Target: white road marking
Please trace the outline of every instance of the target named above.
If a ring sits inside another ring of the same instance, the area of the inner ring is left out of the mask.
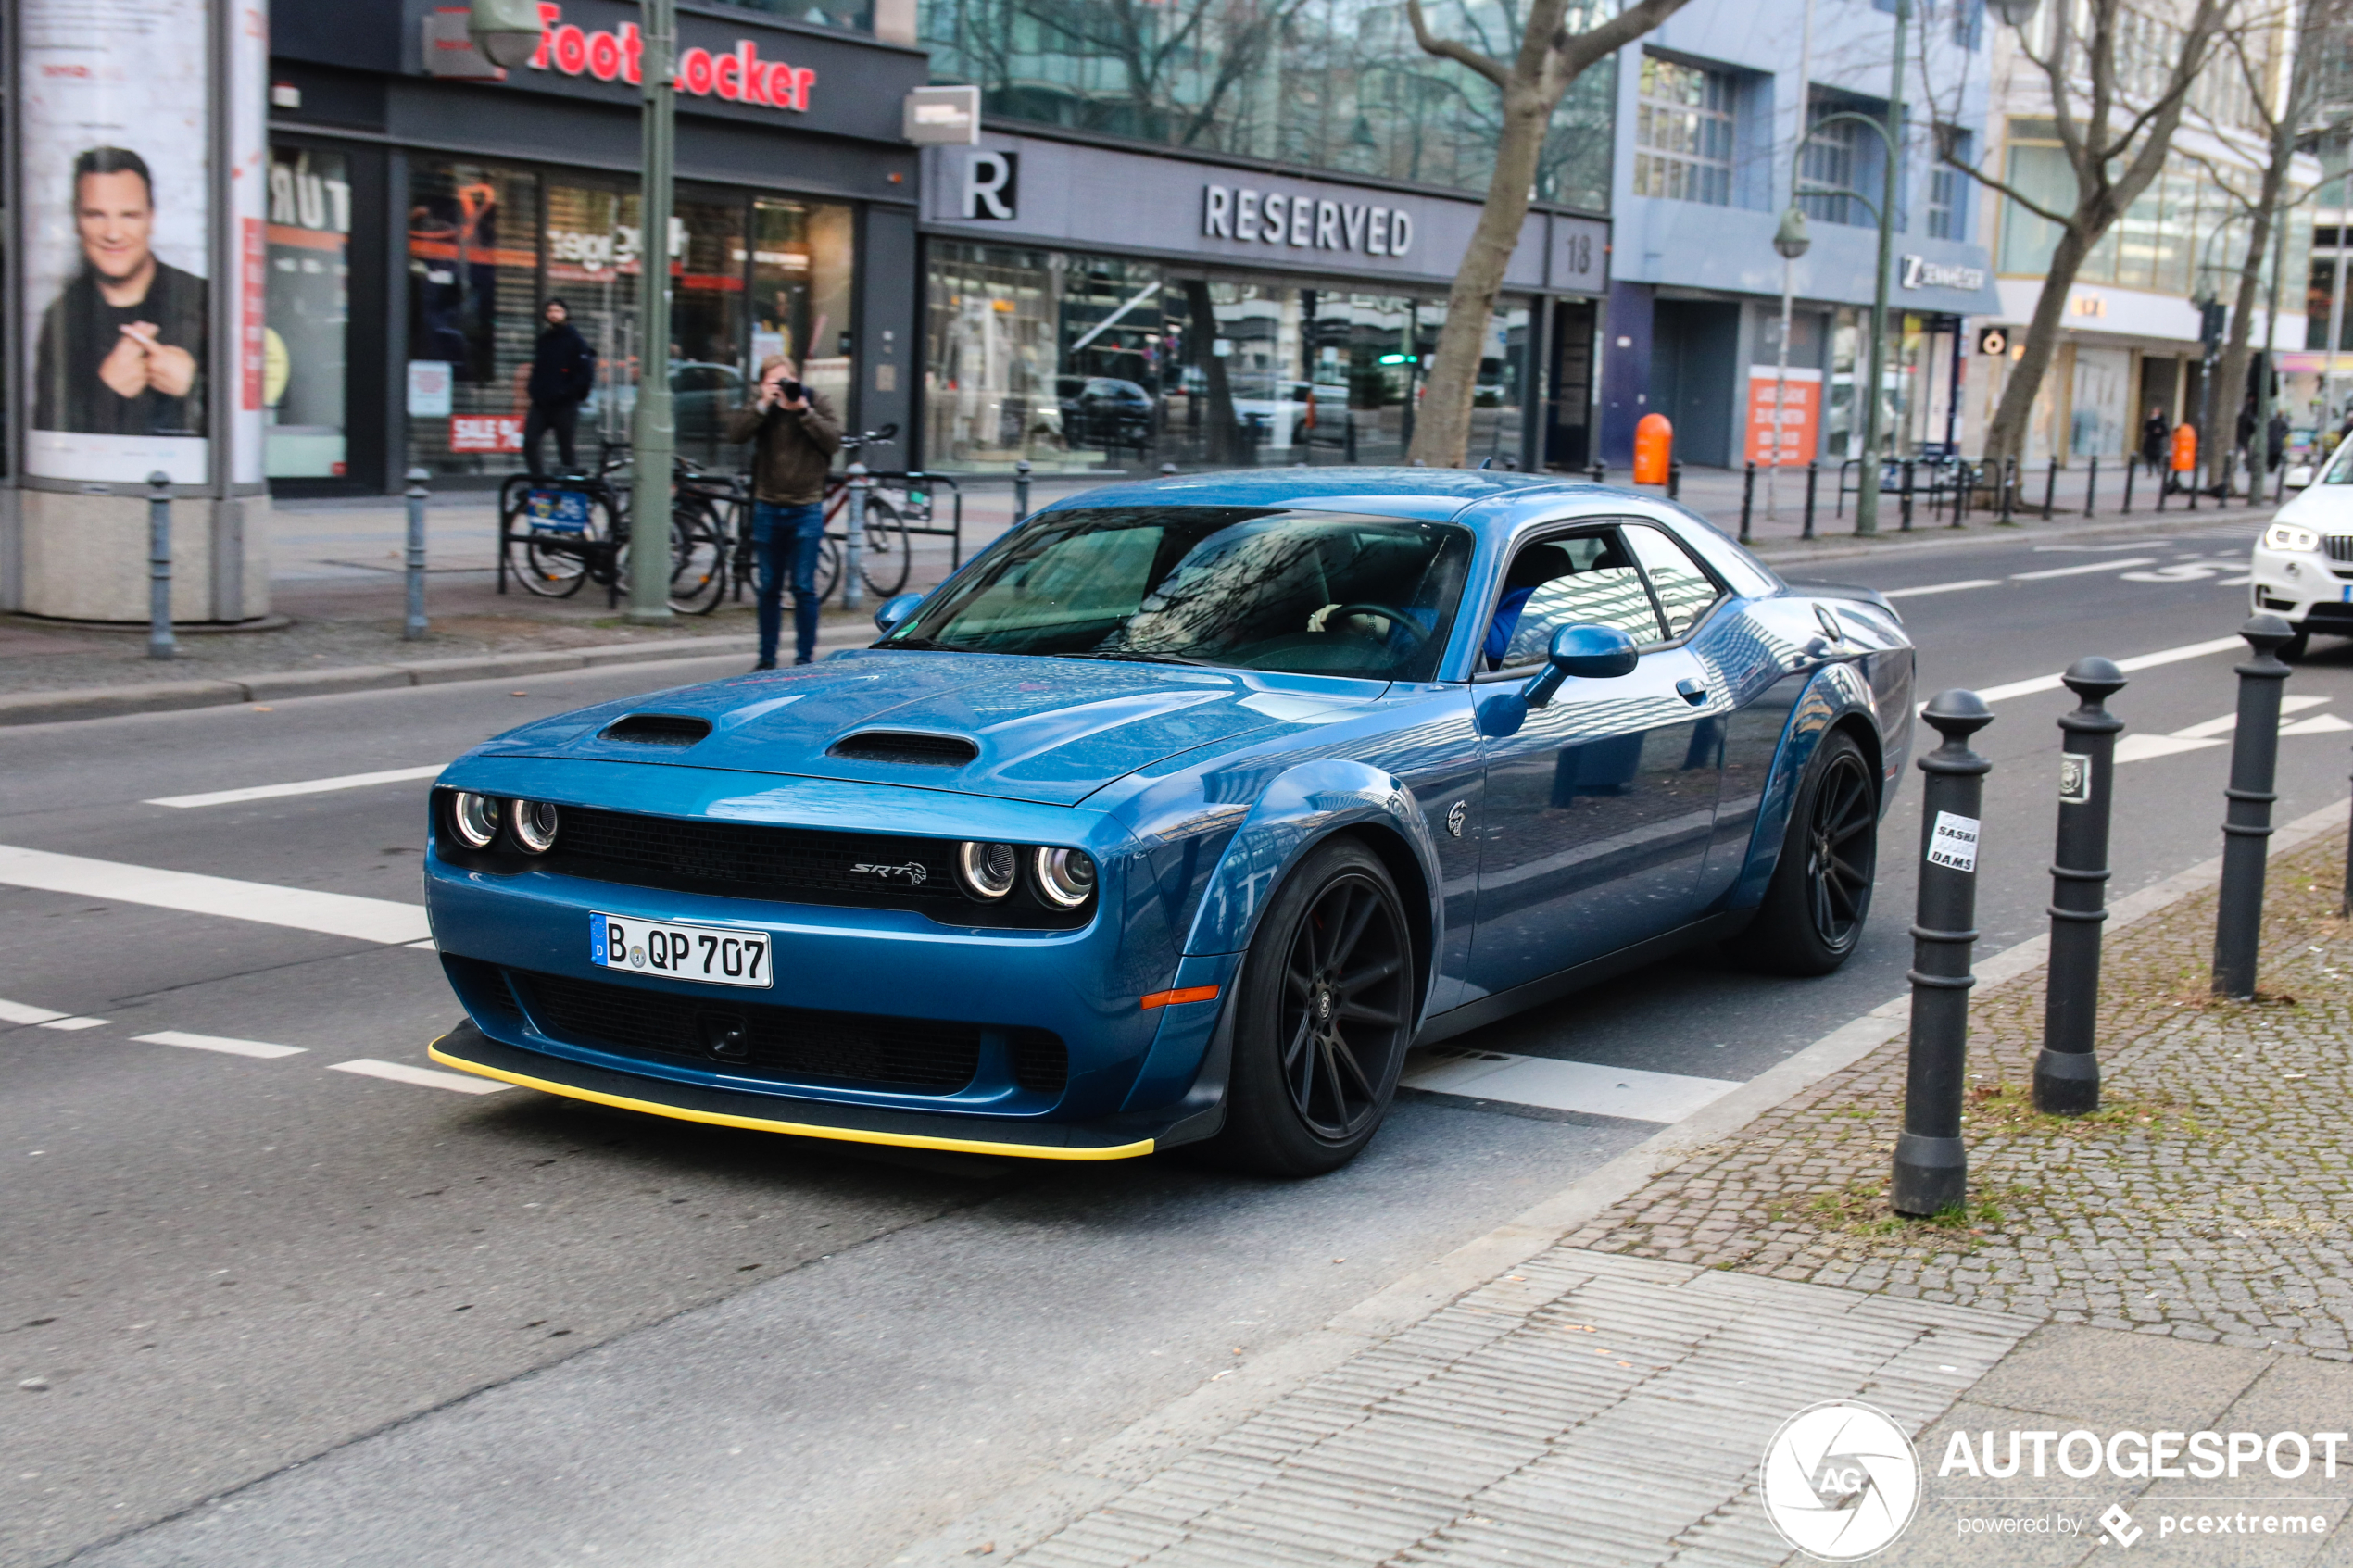
[[[236,919],[387,945],[411,943],[430,936],[425,909],[417,905],[157,869],[0,845],[0,884]]]
[[[160,1031],[133,1037],[138,1041],[261,1059],[273,1059],[305,1053],[305,1048],[256,1041],[173,1031]]]
[[[2282,736],[2341,733],[2353,730],[2353,723],[2333,714],[2322,714],[2282,727],[2279,733]]]
[[[2167,756],[2226,744],[2223,738],[2235,730],[2235,713],[2204,721],[2166,734],[2127,734],[2118,741],[2114,759],[2119,764]],[[2353,724],[2333,715],[2322,715],[2280,727],[2281,735],[2337,733],[2353,729]],[[2282,698],[2283,716],[2324,704],[2332,699],[2324,696],[2298,695]]]
[[[2120,571],[2132,568],[2154,564],[2158,558],[2140,557],[2121,559],[2106,559],[2060,568],[2045,569],[2025,573],[2011,574],[2011,581],[2036,581],[2106,571]]]
[[[430,951],[437,951],[437,946],[433,938],[428,937],[421,940],[405,944],[409,947]]]
[[[370,1059],[359,1059],[331,1065],[331,1069],[396,1082],[474,1095],[485,1095],[503,1091],[514,1085],[483,1078]]]
[[[37,1025],[68,1018],[68,1014],[33,1006],[0,999],[0,1023],[19,1025]]]
[[[329,792],[435,777],[447,764],[401,769],[150,799],[141,803],[171,808],[195,808]]]
[[[1671,1123],[1741,1085],[1737,1082],[1552,1059],[1441,1047],[1423,1054],[1399,1080],[1406,1087],[1551,1109]]]
[[[2245,650],[2246,646],[2242,638],[2230,636],[2139,656],[2117,661],[2119,669],[2127,673],[2206,656],[2227,650]],[[2061,689],[2062,675],[2056,673],[1979,690],[1977,696],[1987,702]]]
[[[110,1021],[93,1017],[77,1017],[62,1018],[44,1022],[38,1027],[63,1032],[75,1032],[106,1025]]]
[[[2128,734],[2118,739],[2113,759],[2119,765],[2223,745],[2221,739],[2185,735]]]
[[[1979,579],[1882,591],[1882,596],[1891,600],[1915,596],[1923,596],[1992,586],[2001,585],[2000,580]]]

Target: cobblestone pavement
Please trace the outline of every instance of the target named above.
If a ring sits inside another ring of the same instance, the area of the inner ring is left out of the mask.
[[[1889,1162],[1901,1117],[1906,1042],[1900,1037],[1755,1121],[1736,1142],[1702,1149],[1567,1238],[1573,1246],[2098,1327],[2353,1361],[2353,1154],[2343,1136],[2353,1078],[2353,932],[2338,915],[2346,839],[2336,833],[2271,863],[2260,993],[2253,1005],[2220,1000],[2207,992],[2215,899],[2208,891],[2116,935],[2106,959],[2102,1016],[2103,1110],[2074,1122],[2033,1114],[2027,1093],[2041,1033],[2044,970],[2037,968],[1980,996],[1973,1008],[1969,1110],[1971,1192],[1967,1211],[1923,1223],[1900,1219],[1884,1203]]]

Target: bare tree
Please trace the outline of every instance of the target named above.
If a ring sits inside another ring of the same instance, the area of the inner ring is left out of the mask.
[[[1446,316],[1426,385],[1409,455],[1438,467],[1461,467],[1466,458],[1481,351],[1487,326],[1523,227],[1553,112],[1567,90],[1586,69],[1652,30],[1682,6],[1686,0],[1641,0],[1585,31],[1572,30],[1572,0],[1533,0],[1518,32],[1516,52],[1507,61],[1431,31],[1420,0],[1407,0],[1407,14],[1417,44],[1427,54],[1455,61],[1493,83],[1502,99],[1495,161],[1483,209],[1449,294]]]
[[[1985,436],[1984,456],[1994,461],[2023,456],[2028,425],[2039,388],[2055,354],[2069,290],[2094,247],[2162,170],[2193,86],[2206,65],[2233,0],[2195,0],[2186,24],[2129,6],[2122,0],[2047,0],[2049,47],[2042,54],[2021,31],[2017,48],[2047,82],[2053,122],[2075,186],[2073,206],[2058,209],[1961,157],[1958,138],[1940,138],[1940,158],[2059,229],[2032,320]]]
[[[2216,453],[2227,453],[2245,401],[2257,292],[2276,224],[2285,222],[2287,210],[2317,191],[2320,181],[2294,189],[2294,161],[2326,127],[2312,122],[2329,39],[2343,30],[2353,11],[2348,0],[2309,0],[2294,24],[2295,55],[2283,104],[2272,75],[2277,50],[2289,37],[2289,18],[2278,9],[2246,16],[2221,33],[2215,68],[2236,75],[2251,106],[2252,127],[2211,126],[2219,138],[2253,130],[2260,136],[2266,161],[2256,170],[2232,167],[2199,152],[2190,155],[2247,218],[2246,245],[2236,279],[2230,325],[2215,385],[2215,430],[2208,436]],[[2267,433],[2258,429],[2249,441],[2249,468],[2259,484]],[[2228,476],[2227,459],[2209,470]]]

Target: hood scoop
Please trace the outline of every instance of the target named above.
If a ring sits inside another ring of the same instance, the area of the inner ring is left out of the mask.
[[[713,725],[706,719],[679,715],[643,713],[624,716],[599,733],[599,740],[671,747],[689,747],[710,735]]]
[[[841,759],[950,768],[963,767],[978,759],[978,746],[963,736],[915,732],[870,730],[845,736],[828,748],[827,755]]]

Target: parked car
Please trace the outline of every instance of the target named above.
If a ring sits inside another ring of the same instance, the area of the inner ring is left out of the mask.
[[[1070,446],[1085,448],[1139,448],[1149,444],[1155,433],[1155,402],[1151,393],[1138,383],[1115,378],[1063,376],[1056,378],[1062,433]]]
[[[2304,656],[2313,632],[2353,637],[2353,439],[2340,443],[2312,481],[2283,505],[2252,550],[2249,591],[2253,611],[2279,615],[2295,630],[2293,640],[2279,651],[2291,661]]]
[[[434,936],[468,1021],[432,1045],[434,1060],[506,1082],[661,1116],[827,1138],[1069,1160],[1117,1159],[1196,1142],[1231,1166],[1296,1176],[1336,1168],[1373,1138],[1407,1052],[1706,942],[1778,973],[1825,974],[1855,950],[1869,909],[1877,831],[1911,743],[1913,652],[1894,611],[1869,590],[1787,584],[1741,546],[1675,506],[1634,494],[1493,471],[1328,468],[1193,476],[1084,492],[1033,515],[933,592],[886,602],[877,643],[821,663],[610,701],[525,725],[468,751],[434,785],[425,880]]]

